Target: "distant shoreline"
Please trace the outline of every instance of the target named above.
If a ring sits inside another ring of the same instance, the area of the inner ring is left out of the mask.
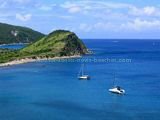
[[[9,44],[0,44],[0,46],[13,45],[24,45],[22,44],[26,45],[31,43],[11,43]]]
[[[41,58],[37,57],[36,59],[31,58],[27,58],[16,60],[11,61],[6,63],[0,63],[0,67],[10,66],[15,65],[22,64],[26,63],[39,61],[50,60],[63,59],[76,58],[82,57],[79,55],[75,55],[73,56],[66,56],[60,57],[46,58]]]

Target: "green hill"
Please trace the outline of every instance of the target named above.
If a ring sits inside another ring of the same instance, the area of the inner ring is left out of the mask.
[[[2,23],[0,23],[0,44],[4,44],[19,43],[30,43],[37,40],[38,39],[42,38],[45,35],[41,33],[33,30],[29,28],[25,27],[16,26]]]
[[[58,31],[55,31],[46,36],[35,42],[20,50],[16,51],[12,51],[8,50],[4,51],[1,52],[0,61],[0,63],[2,63],[14,60],[26,58],[31,58],[36,59],[37,57],[40,58],[49,58],[67,56],[82,55],[88,53],[88,51],[86,47],[82,41],[77,37],[75,33],[68,31],[60,30],[56,30]]]

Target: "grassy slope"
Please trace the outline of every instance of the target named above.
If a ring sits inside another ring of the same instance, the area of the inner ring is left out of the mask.
[[[5,62],[7,62],[15,59],[30,58],[42,57],[41,58],[47,57],[64,56],[81,55],[87,53],[87,49],[83,42],[73,33],[68,31],[60,30],[53,32],[30,45],[18,51],[11,51],[7,53],[3,54],[3,56],[0,56],[0,63]]]
[[[6,44],[15,43],[19,43],[32,42],[43,37],[45,35],[41,33],[33,30],[29,28],[17,26],[7,24],[1,23],[0,24],[0,44]],[[16,35],[15,37],[12,33],[12,31],[18,31],[17,37]]]

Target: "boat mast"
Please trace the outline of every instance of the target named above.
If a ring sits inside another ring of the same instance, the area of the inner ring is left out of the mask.
[[[116,76],[114,72],[114,77],[113,86],[115,86]]]
[[[84,74],[84,64],[82,64],[82,77]]]
[[[83,76],[84,72],[83,74],[83,65],[82,63],[78,76]]]

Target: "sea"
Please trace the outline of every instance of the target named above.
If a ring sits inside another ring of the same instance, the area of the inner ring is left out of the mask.
[[[85,39],[84,42],[89,49],[93,51],[93,54],[83,56],[82,58],[42,61],[28,63],[4,67],[0,67],[0,120],[160,120],[160,41],[156,40],[133,40],[95,39]],[[91,80],[78,80],[77,77],[79,71],[82,64],[85,64],[84,71],[91,76]],[[107,90],[115,85],[121,86],[126,92],[124,95],[120,95],[111,93]],[[21,49],[26,45],[10,45],[9,48],[6,44],[5,48],[14,49]]]
[[[24,43],[19,44],[13,43],[15,44],[6,44],[0,45],[0,48],[5,49],[20,49],[24,47],[25,46],[27,46],[27,44],[22,44]]]

